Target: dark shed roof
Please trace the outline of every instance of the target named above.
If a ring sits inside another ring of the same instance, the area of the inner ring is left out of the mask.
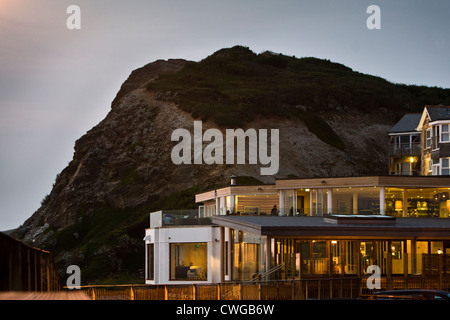
[[[416,132],[415,131],[418,126],[421,119],[422,114],[406,114],[393,126],[389,132],[390,133]]]
[[[427,106],[426,108],[431,121],[446,120],[450,120],[450,107],[448,106]]]
[[[367,221],[362,217],[360,222],[354,220],[348,223],[339,223],[331,221],[328,217],[324,217],[260,216],[213,216],[213,223],[222,226],[249,232],[259,235],[282,237],[290,237],[350,239],[360,238],[371,239],[441,239],[450,240],[450,218],[392,218],[385,221]],[[373,216],[374,219],[381,216]]]

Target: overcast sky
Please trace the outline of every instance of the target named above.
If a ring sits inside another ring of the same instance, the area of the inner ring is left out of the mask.
[[[222,48],[243,45],[258,53],[268,50],[298,57],[313,56],[344,64],[357,71],[383,77],[392,82],[450,88],[450,26],[448,22],[450,0],[415,1],[411,0],[382,1],[346,0],[307,0],[285,1],[249,0],[164,0],[0,0],[0,231],[18,227],[38,209],[44,196],[50,192],[56,176],[72,159],[74,142],[105,117],[117,92],[132,70],[158,59],[181,58],[198,61]],[[65,11],[73,3],[81,8],[81,30],[69,30],[65,24],[69,16]],[[370,15],[365,11],[373,3],[381,8],[381,29],[369,30],[365,24]]]

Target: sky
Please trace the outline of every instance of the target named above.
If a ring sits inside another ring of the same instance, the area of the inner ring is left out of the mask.
[[[199,61],[218,50],[242,44],[258,54],[267,50],[297,57],[316,57],[341,63],[357,71],[382,77],[392,82],[450,88],[450,25],[448,21],[450,0],[417,1],[413,0],[384,1],[380,0],[294,0],[279,1],[257,0],[44,0],[0,0],[0,230],[4,231],[18,227],[36,211],[45,195],[50,193],[57,174],[65,168],[73,157],[75,141],[103,119],[109,111],[113,100],[121,85],[133,70],[159,59],[183,58],[188,60]],[[73,11],[66,12],[70,4],[80,7],[80,29],[69,29],[66,21],[73,22]],[[371,5],[377,5],[380,10],[378,19],[367,9]],[[366,21],[379,23],[380,29],[369,29]]]

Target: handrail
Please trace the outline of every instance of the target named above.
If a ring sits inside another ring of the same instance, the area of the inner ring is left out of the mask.
[[[257,282],[264,277],[265,277],[279,270],[284,267],[284,264],[279,264],[268,270],[255,276],[254,278],[246,282],[248,283],[252,283]]]
[[[99,300],[178,300],[182,299],[187,300],[191,299],[196,300],[277,300],[281,299],[294,300],[346,298],[353,299],[362,298],[372,294],[373,290],[367,287],[369,274],[359,277],[355,276],[347,277],[325,277],[263,281],[255,283],[235,282],[191,284],[173,284],[169,285],[159,284],[154,285],[142,284],[95,286],[83,286],[82,291],[92,299]],[[412,275],[387,276],[381,275],[380,290],[413,289],[436,289],[450,291],[450,275],[445,273],[439,276],[416,276]],[[281,265],[271,268],[268,272],[281,267]]]

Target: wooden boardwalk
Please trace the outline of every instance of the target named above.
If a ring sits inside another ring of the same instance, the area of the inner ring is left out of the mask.
[[[18,292],[14,291],[4,292],[0,292],[0,300],[90,300],[90,298],[80,290],[75,290],[73,291],[61,291],[39,292]]]

